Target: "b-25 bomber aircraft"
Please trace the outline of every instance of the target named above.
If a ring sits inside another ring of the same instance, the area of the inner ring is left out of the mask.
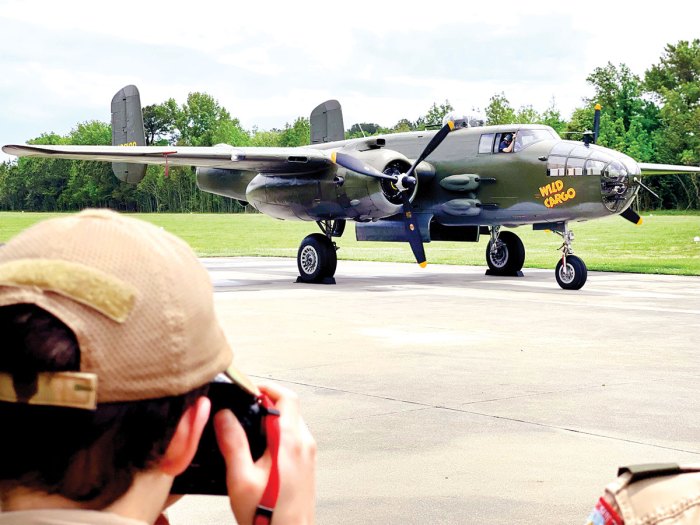
[[[315,221],[322,232],[308,235],[298,248],[297,263],[302,283],[333,283],[337,262],[335,238],[341,237],[348,219],[356,222],[356,238],[361,241],[408,241],[419,265],[426,266],[424,243],[434,241],[477,242],[482,234],[490,236],[485,252],[489,275],[518,276],[526,258],[523,243],[515,233],[500,228],[530,225],[536,230],[550,230],[562,236],[561,257],[555,267],[555,278],[563,289],[580,289],[587,280],[587,265],[573,253],[571,223],[618,214],[636,224],[642,220],[631,207],[646,174],[700,173],[700,167],[638,163],[625,154],[595,145],[599,119],[599,106],[593,132],[582,142],[562,140],[550,126],[520,124],[474,127],[469,119],[448,120],[440,130],[400,133],[345,140],[341,106],[335,99],[322,103],[310,115],[312,145],[292,148],[235,147],[223,144],[210,147],[146,147],[139,91],[132,85],[120,90],[112,100],[112,146],[72,146],[6,145],[2,151],[14,155],[113,162],[114,173],[122,182],[137,183],[144,177],[147,164],[174,166],[194,166],[199,189],[247,202],[261,212],[279,219]]]

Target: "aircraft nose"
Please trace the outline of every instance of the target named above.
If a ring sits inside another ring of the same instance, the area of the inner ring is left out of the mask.
[[[625,208],[631,199],[635,197],[639,187],[638,176],[642,173],[637,163],[630,158],[612,160],[603,171],[601,179],[601,191],[604,205],[612,212],[616,213]]]
[[[630,158],[626,158],[624,161],[625,166],[629,175],[633,177],[641,175],[641,169],[636,161]]]

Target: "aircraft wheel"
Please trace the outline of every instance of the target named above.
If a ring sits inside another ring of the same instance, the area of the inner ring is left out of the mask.
[[[491,248],[493,241],[489,241],[486,248],[486,261],[489,268],[492,272],[498,275],[513,275],[523,268],[525,257],[525,249],[523,243],[517,235],[509,231],[505,231],[499,235],[499,245],[496,250],[492,253]]]
[[[560,259],[556,267],[555,273],[556,279],[561,288],[571,290],[577,290],[583,287],[587,279],[587,268],[583,260],[578,257],[573,255],[566,256],[566,269]]]
[[[315,233],[305,237],[300,246],[297,256],[297,262],[301,280],[304,282],[313,283],[319,282],[334,275],[337,265],[337,256],[335,247],[330,239],[319,233]]]

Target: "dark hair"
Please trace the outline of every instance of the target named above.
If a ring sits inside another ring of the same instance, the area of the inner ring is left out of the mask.
[[[105,508],[122,496],[130,487],[135,473],[151,466],[161,458],[171,439],[182,414],[199,397],[206,394],[206,386],[183,395],[142,401],[100,404],[95,411],[0,402],[0,419],[3,429],[0,433],[0,492],[5,493],[19,487],[60,495],[94,509]],[[22,304],[0,307],[0,371],[12,373],[18,397],[31,396],[35,390],[37,371],[79,370],[80,354],[76,337],[68,327],[53,315],[34,305]]]

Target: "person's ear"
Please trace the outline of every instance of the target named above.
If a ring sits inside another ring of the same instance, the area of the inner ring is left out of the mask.
[[[204,428],[209,418],[211,403],[207,397],[202,396],[183,413],[172,438],[164,454],[159,463],[159,470],[174,477],[183,472],[190,464],[196,451]]]

